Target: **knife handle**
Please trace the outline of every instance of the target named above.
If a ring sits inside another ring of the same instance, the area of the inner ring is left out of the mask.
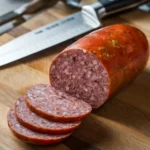
[[[119,12],[133,8],[143,4],[149,1],[150,0],[99,0],[99,1],[103,6],[105,8],[105,12],[106,14],[104,15],[107,15]]]
[[[12,11],[10,12],[9,12],[1,16],[0,17],[0,25],[2,25],[16,18],[20,17],[20,14],[18,14],[13,11]]]

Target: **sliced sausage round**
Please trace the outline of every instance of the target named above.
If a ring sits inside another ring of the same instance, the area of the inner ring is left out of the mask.
[[[52,63],[50,70],[50,79],[51,85],[55,88],[59,90],[67,93],[73,96],[83,100],[90,104],[93,108],[97,108],[100,106],[114,93],[127,84],[139,74],[145,66],[148,60],[149,54],[148,46],[148,42],[144,33],[138,29],[134,27],[127,25],[119,24],[106,27],[102,29],[95,31],[84,37],[79,40],[67,48],[56,57]]]
[[[17,118],[21,124],[22,124],[28,128],[39,132],[52,133],[67,133],[72,131],[76,128],[81,124],[81,121],[75,122],[65,123],[55,122],[44,118],[31,111],[28,107],[25,100],[25,97],[22,97],[18,99],[15,105],[15,111]]]
[[[31,87],[27,90],[26,99],[27,104],[30,109],[40,115],[48,119],[62,122],[66,122],[79,121],[90,113],[92,109],[90,105],[83,101],[69,95],[63,92],[56,90],[48,85],[42,84],[38,85],[36,85]]]
[[[71,135],[71,133],[65,134],[59,134],[55,135],[51,134],[41,133],[33,131],[25,127],[19,123],[15,115],[14,109],[11,109],[8,114],[8,124],[12,132],[20,139],[27,142],[36,144],[41,145],[46,145],[55,143],[59,142],[63,140]]]

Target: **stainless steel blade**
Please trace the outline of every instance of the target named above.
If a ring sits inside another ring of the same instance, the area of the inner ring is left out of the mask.
[[[95,29],[101,26],[101,24],[93,7],[83,7],[82,11],[69,16],[63,19],[49,24],[31,32],[24,35],[0,47],[0,66],[2,66],[9,63],[27,56],[38,52],[45,49],[56,45],[66,41],[70,39]]]

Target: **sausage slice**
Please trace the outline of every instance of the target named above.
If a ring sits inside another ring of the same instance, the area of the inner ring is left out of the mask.
[[[63,122],[68,122],[79,121],[90,113],[92,109],[90,105],[83,101],[69,95],[63,92],[56,90],[48,85],[42,84],[38,85],[36,85],[31,87],[27,90],[26,99],[27,104],[31,110],[35,111],[37,114],[41,115],[46,118],[52,120]]]
[[[15,105],[15,111],[17,118],[21,124],[22,124],[28,128],[39,132],[51,133],[55,134],[54,133],[60,134],[61,133],[67,133],[72,131],[76,128],[81,124],[81,121],[75,122],[65,123],[55,122],[44,118],[31,111],[28,107],[25,100],[25,97],[22,97],[18,99]]]

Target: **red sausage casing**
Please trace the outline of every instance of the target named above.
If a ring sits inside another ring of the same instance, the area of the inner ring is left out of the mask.
[[[99,30],[93,32],[82,38],[67,48],[56,57],[53,62],[50,69],[50,79],[51,85],[57,89],[68,93],[91,104],[93,108],[97,108],[103,104],[111,95],[121,88],[127,84],[138,75],[145,66],[148,60],[149,55],[148,44],[146,37],[143,32],[136,28],[128,25],[118,24],[116,25],[112,25]]]

